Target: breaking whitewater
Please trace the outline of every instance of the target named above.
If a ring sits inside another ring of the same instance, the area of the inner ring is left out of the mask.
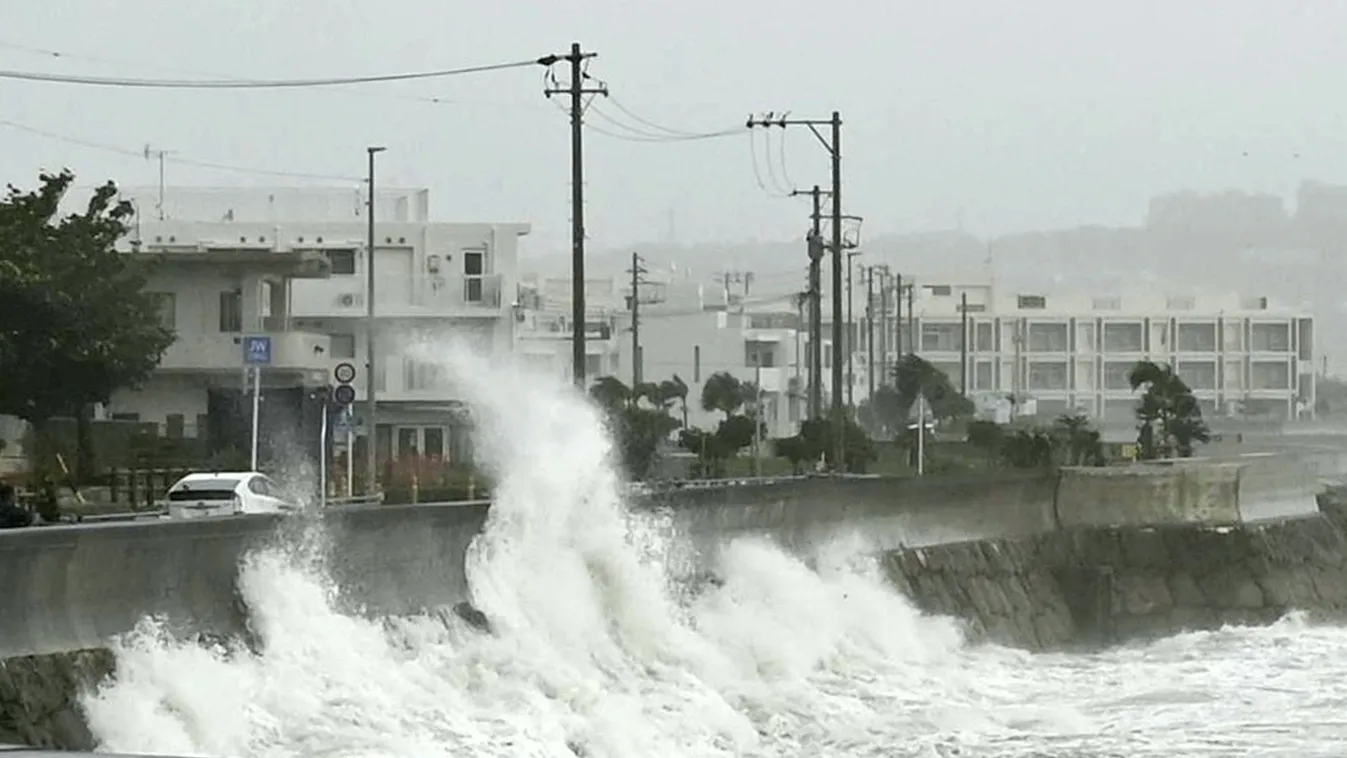
[[[378,622],[341,614],[339,597],[310,546],[256,552],[240,569],[240,588],[256,638],[247,649],[170,640],[151,624],[116,644],[117,676],[82,701],[100,749],[106,752],[289,758],[551,757],[874,756],[1340,756],[1347,737],[1347,633],[1290,619],[1272,627],[1193,634],[1093,655],[1043,655],[965,642],[956,621],[925,616],[887,586],[860,542],[822,546],[808,564],[760,542],[739,541],[718,556],[721,584],[690,591],[669,568],[680,548],[663,527],[627,513],[600,416],[570,388],[457,352],[440,351],[479,422],[478,452],[498,482],[489,523],[466,559],[474,605],[491,621],[488,634],[447,613]]]

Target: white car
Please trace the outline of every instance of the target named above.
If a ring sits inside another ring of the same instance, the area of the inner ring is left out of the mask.
[[[187,474],[168,489],[168,517],[173,518],[195,518],[226,515],[287,512],[300,509],[298,505],[288,500],[277,484],[266,475],[258,472],[213,472]]]

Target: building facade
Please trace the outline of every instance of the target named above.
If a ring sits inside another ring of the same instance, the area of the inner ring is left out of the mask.
[[[662,304],[644,308],[641,314],[641,375],[646,382],[658,382],[678,376],[688,387],[688,424],[713,430],[722,418],[720,413],[702,410],[700,399],[706,380],[715,373],[726,372],[745,382],[755,383],[760,389],[764,423],[771,438],[795,435],[805,415],[805,388],[807,369],[804,363],[804,334],[799,328],[800,314],[792,296],[786,296],[774,301],[768,299],[733,308],[719,303],[693,304],[685,297],[675,297]],[[621,377],[632,376],[632,350],[621,350]]]
[[[150,383],[139,391],[117,393],[108,409],[111,415],[164,423],[166,427],[203,424],[209,409],[208,388],[218,384],[242,390],[242,344],[245,336],[270,336],[272,363],[263,370],[263,388],[322,388],[332,383],[332,370],[341,362],[355,365],[357,398],[352,434],[359,459],[368,433],[362,419],[371,376],[379,405],[377,448],[380,459],[415,454],[452,460],[470,457],[470,444],[460,401],[436,352],[454,342],[488,354],[512,350],[515,327],[518,240],[530,227],[517,223],[435,223],[428,220],[428,193],[424,190],[382,190],[376,198],[374,264],[375,360],[368,359],[366,322],[368,255],[364,197],[352,190],[202,189],[172,188],[161,205],[157,192],[129,193],[140,215],[126,249],[169,256],[152,286],[164,295],[165,313],[179,335]],[[149,208],[165,208],[165,221],[144,217]]]
[[[1109,422],[1131,422],[1136,401],[1127,376],[1137,361],[1149,360],[1171,364],[1194,391],[1207,415],[1296,419],[1314,412],[1316,368],[1314,323],[1309,310],[1280,305],[1265,297],[1147,292],[1113,295],[1074,293],[1000,292],[990,283],[960,285],[917,280],[911,309],[890,327],[904,331],[903,339],[921,356],[948,374],[957,387],[966,380],[969,396],[979,400],[995,396],[1035,400],[1039,414],[1054,414],[1076,409]],[[967,296],[967,326],[959,307]]]
[[[515,348],[524,364],[532,370],[570,383],[573,377],[573,351],[574,319],[570,279],[525,276],[519,287]],[[623,347],[623,336],[629,337],[629,318],[625,309],[626,305],[613,278],[587,279],[585,285],[585,376],[591,381],[598,377],[618,374],[620,367],[619,354]]]

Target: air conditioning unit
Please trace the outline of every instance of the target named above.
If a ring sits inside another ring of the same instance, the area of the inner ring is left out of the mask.
[[[338,304],[343,307],[352,307],[360,305],[362,300],[360,294],[356,293],[344,293],[338,296]]]

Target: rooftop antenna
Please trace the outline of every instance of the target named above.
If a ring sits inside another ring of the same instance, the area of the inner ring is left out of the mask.
[[[158,220],[162,222],[165,218],[164,206],[165,196],[165,157],[174,153],[176,151],[153,150],[151,145],[147,143],[144,148],[143,154],[146,161],[150,160],[152,156],[157,157],[158,165],[158,191],[157,212]]]

